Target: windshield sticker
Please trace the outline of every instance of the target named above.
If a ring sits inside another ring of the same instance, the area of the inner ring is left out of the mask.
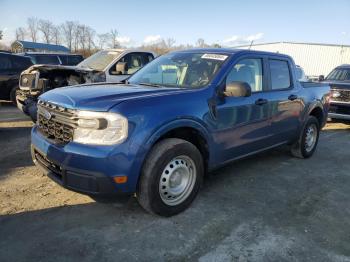
[[[207,59],[218,60],[223,61],[228,57],[227,55],[215,54],[205,54],[200,58]]]

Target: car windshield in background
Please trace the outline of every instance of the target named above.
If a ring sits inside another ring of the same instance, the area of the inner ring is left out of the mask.
[[[118,55],[119,57],[120,52],[103,50],[105,51],[100,51],[89,57],[77,65],[80,67],[93,69],[99,71],[103,71]]]
[[[221,66],[228,57],[228,55],[221,54],[199,53],[189,53],[186,52],[182,53],[174,53],[162,56],[153,61],[141,69],[127,81],[132,84],[139,84],[169,87],[186,88],[198,88],[203,87],[209,84]]]
[[[31,59],[34,64],[46,64],[59,65],[60,63],[60,62],[57,56],[43,55],[33,55],[35,56],[31,56]]]
[[[326,80],[346,81],[350,81],[350,67],[349,69],[343,68],[342,69],[338,68],[339,69],[334,69],[326,78]]]

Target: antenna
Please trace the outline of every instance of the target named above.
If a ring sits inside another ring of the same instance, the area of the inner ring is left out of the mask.
[[[250,50],[253,44],[254,40],[252,40],[250,44],[249,49]]]

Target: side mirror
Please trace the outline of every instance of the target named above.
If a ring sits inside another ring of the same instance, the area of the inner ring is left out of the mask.
[[[120,75],[126,74],[128,70],[128,66],[126,62],[119,62],[116,64],[115,71],[113,71],[113,74]]]
[[[223,92],[225,96],[230,97],[247,97],[251,96],[251,88],[249,84],[245,82],[235,81],[228,83],[225,88],[224,92]]]
[[[324,75],[320,75],[318,79],[319,82],[321,82],[325,80],[325,79]]]

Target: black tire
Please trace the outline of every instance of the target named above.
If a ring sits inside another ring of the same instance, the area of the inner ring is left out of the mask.
[[[10,92],[10,99],[12,103],[16,106],[17,106],[16,96],[16,92],[18,89],[18,87],[13,87]]]
[[[291,147],[291,152],[293,156],[300,158],[308,158],[312,156],[315,151],[316,150],[319,138],[320,129],[320,125],[316,117],[312,116],[308,116],[308,118],[300,134],[298,141],[295,142]],[[307,130],[312,126],[316,127],[316,139],[312,149],[307,149],[308,147],[306,144]]]
[[[171,138],[162,140],[156,144],[153,147],[145,160],[138,185],[137,194],[138,201],[145,210],[151,213],[168,217],[179,213],[186,209],[192,202],[198,193],[202,183],[204,171],[203,159],[201,154],[197,148],[192,144],[184,140],[175,138]],[[195,178],[192,183],[193,187],[187,191],[188,195],[183,199],[181,203],[174,205],[169,205],[162,200],[160,189],[161,177],[169,163],[180,156],[184,156],[190,158],[195,167],[191,169],[196,171]]]

